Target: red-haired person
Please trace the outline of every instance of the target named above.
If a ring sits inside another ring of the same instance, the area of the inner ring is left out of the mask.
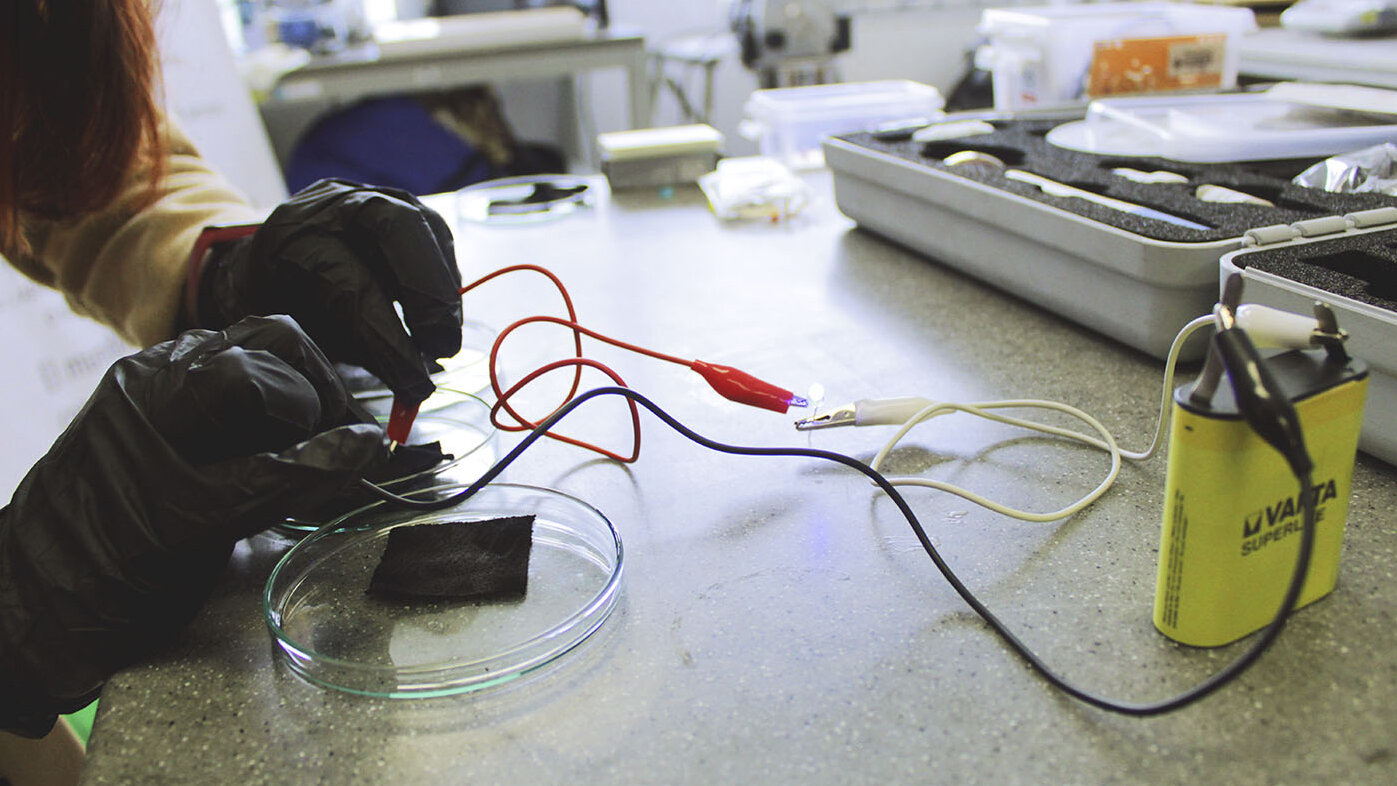
[[[3,0],[0,11],[0,255],[30,278],[63,292],[74,310],[104,323],[142,351],[116,363],[49,453],[31,469],[0,514],[0,728],[31,738],[48,734],[57,715],[86,705],[114,671],[149,653],[190,619],[212,588],[234,542],[271,524],[291,503],[330,498],[387,458],[382,428],[355,417],[331,361],[360,365],[378,376],[401,398],[419,402],[433,391],[427,364],[458,351],[461,339],[460,281],[450,232],[442,218],[406,193],[340,181],[319,181],[274,209],[265,221],[210,167],[160,109],[150,0]]]

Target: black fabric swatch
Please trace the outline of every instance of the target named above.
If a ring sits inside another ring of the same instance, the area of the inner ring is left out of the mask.
[[[401,444],[396,447],[385,464],[366,474],[366,480],[380,484],[391,482],[417,474],[452,459],[453,455],[442,452],[440,442],[435,441],[430,443],[410,444]]]
[[[414,445],[400,445],[394,450],[385,464],[365,474],[365,479],[380,486],[392,483],[389,490],[397,494],[411,496],[413,492],[444,483],[437,475],[425,471],[452,460],[453,455],[442,452],[439,441]],[[379,497],[357,486],[351,486],[334,499],[312,506],[293,505],[287,512],[288,517],[307,523],[321,524],[330,521],[371,503],[379,501]]]
[[[398,527],[390,532],[384,552],[368,587],[369,594],[398,599],[518,600],[524,597],[527,587],[528,565],[532,542],[533,514],[484,520]]]

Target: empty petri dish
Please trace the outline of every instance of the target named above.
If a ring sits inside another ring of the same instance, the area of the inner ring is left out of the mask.
[[[489,420],[490,405],[476,396],[466,396],[454,403],[432,411],[420,412],[415,421],[407,445],[414,446],[438,443],[442,453],[450,457],[431,466],[422,466],[420,462],[396,462],[387,476],[371,477],[381,486],[400,494],[409,495],[420,489],[446,483],[471,483],[493,465],[499,456],[498,432]],[[293,537],[314,531],[328,522],[371,501],[366,493],[355,490],[345,500],[328,505],[321,515],[303,513],[286,519],[274,527],[278,532]],[[376,415],[380,423],[386,423],[387,417],[386,413]]]
[[[556,219],[572,214],[579,208],[592,204],[601,186],[595,177],[559,174],[542,174],[491,180],[471,185],[456,192],[457,214],[463,219],[479,223],[494,224],[531,223]]]
[[[498,334],[495,328],[467,319],[462,326],[462,349],[453,357],[440,360],[441,369],[430,376],[438,390],[419,406],[419,411],[429,411],[449,406],[468,396],[479,394],[489,388],[489,352]],[[339,364],[337,369],[350,393],[374,415],[386,417],[391,406],[392,393],[380,379],[361,367]]]
[[[293,546],[275,566],[264,588],[264,616],[279,658],[292,672],[317,685],[356,694],[393,698],[445,696],[488,688],[540,670],[577,648],[604,624],[619,598],[623,561],[621,541],[610,521],[591,505],[562,492],[532,486],[502,483],[487,485],[470,498],[447,510],[425,513],[378,501],[323,527]],[[519,515],[534,516],[525,591],[521,600],[502,601],[399,600],[372,595],[367,590],[392,532],[398,528],[454,522],[474,522]],[[444,496],[465,489],[465,485],[437,486],[431,493]]]

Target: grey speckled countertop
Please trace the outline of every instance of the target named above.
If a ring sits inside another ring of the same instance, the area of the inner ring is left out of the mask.
[[[540,444],[505,473],[508,480],[563,489],[601,508],[620,530],[628,558],[622,602],[599,633],[552,668],[486,693],[418,701],[366,699],[309,686],[279,665],[260,615],[260,588],[287,541],[265,535],[241,545],[215,597],[173,647],[115,677],[104,690],[84,778],[87,783],[842,783],[1397,783],[1397,484],[1393,468],[1363,456],[1358,462],[1338,587],[1331,596],[1297,613],[1273,650],[1233,686],[1180,712],[1141,721],[1092,709],[1054,690],[1009,652],[943,581],[889,501],[853,472],[809,459],[737,457],[704,451],[646,415],[641,460],[624,468],[558,444]],[[457,249],[467,280],[508,263],[545,264],[567,283],[588,326],[675,354],[733,365],[801,392],[821,384],[831,405],[866,397],[918,394],[958,402],[1034,396],[1066,401],[1098,416],[1129,449],[1146,444],[1157,410],[1162,364],[856,229],[833,206],[827,177],[813,176],[821,200],[788,224],[722,225],[694,189],[617,196],[577,216],[531,227],[457,226]],[[1160,636],[1150,624],[1166,458],[1125,465],[1115,489],[1084,513],[1049,525],[1013,521],[937,491],[909,490],[908,497],[948,561],[1023,639],[1069,679],[1108,696],[1144,700],[1183,690],[1226,663],[1238,651],[1185,649]],[[916,432],[892,469],[947,478],[1020,506],[1051,510],[1090,490],[1106,467],[1104,456],[961,419],[944,419]],[[633,385],[710,438],[755,445],[814,445],[869,459],[888,435],[885,428],[796,433],[788,416],[729,405],[680,368],[598,349]],[[540,279],[518,276],[467,302],[468,314],[497,327],[533,312],[560,313],[557,297]],[[621,420],[598,410],[590,424],[620,436]]]

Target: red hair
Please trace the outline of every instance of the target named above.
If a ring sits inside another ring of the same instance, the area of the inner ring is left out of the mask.
[[[104,206],[117,195],[135,167],[147,166],[151,197],[160,176],[164,142],[156,93],[157,67],[151,0],[1,0],[0,5],[0,231],[0,250],[27,248],[21,225],[22,213],[53,220],[74,217]]]

